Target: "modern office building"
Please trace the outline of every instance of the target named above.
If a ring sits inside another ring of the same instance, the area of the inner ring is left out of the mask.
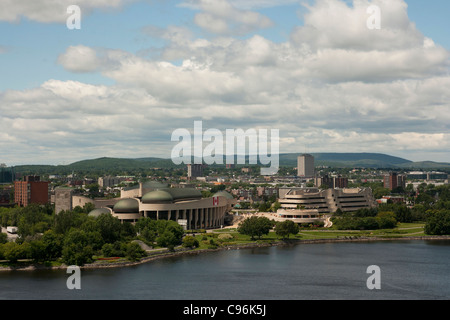
[[[335,189],[328,189],[322,190],[318,188],[293,188],[285,193],[283,197],[278,200],[283,210],[313,209],[317,210],[318,214],[330,214],[334,213],[339,209],[344,212],[356,211],[363,208],[375,207],[377,204],[373,196],[370,188],[357,188]]]
[[[444,172],[439,172],[433,171],[429,172],[419,171],[412,171],[407,174],[407,178],[410,180],[444,180],[449,179],[450,175]]]
[[[315,175],[314,157],[312,155],[308,154],[303,154],[297,158],[297,162],[298,166],[297,167],[297,176],[305,178],[313,178]]]
[[[41,205],[49,203],[49,182],[45,181],[40,181],[40,176],[25,176],[23,181],[15,181],[14,185],[15,203],[20,206],[25,207],[31,204],[41,204]]]
[[[14,169],[12,168],[6,167],[5,165],[1,165],[3,166],[0,166],[0,184],[9,184],[13,182],[15,177]]]

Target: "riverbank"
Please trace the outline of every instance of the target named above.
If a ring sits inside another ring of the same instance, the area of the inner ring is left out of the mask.
[[[288,246],[306,244],[340,243],[353,242],[369,242],[392,241],[450,241],[450,236],[434,236],[400,237],[371,237],[349,236],[345,236],[341,238],[325,239],[293,239],[270,241],[255,242],[242,244],[235,244],[218,247],[214,249],[194,249],[180,248],[174,251],[160,251],[142,258],[138,261],[117,261],[113,260],[106,262],[98,260],[93,263],[80,266],[80,269],[95,269],[110,268],[131,267],[161,259],[189,255],[198,255],[204,253],[216,252],[226,250],[236,250],[258,248],[278,246]],[[0,271],[25,271],[48,270],[66,270],[68,266],[66,265],[52,266],[32,264],[34,265],[20,265],[5,267],[0,267]]]

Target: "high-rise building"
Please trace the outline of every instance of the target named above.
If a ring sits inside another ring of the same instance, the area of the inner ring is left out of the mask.
[[[3,164],[1,165],[0,166],[0,184],[5,184],[12,183],[14,180],[14,170],[15,169],[6,167],[7,166]]]
[[[384,188],[386,188],[392,191],[393,190],[399,187],[405,188],[406,186],[406,176],[404,175],[400,175],[392,171],[389,175],[385,175],[384,178]]]
[[[203,165],[201,164],[189,164],[187,165],[188,173],[188,177],[190,180],[194,180],[198,177],[202,177],[203,175]]]
[[[31,204],[45,204],[49,203],[49,182],[41,181],[39,176],[25,176],[23,181],[15,181],[14,184],[15,203],[16,203],[20,206],[25,207]]]
[[[105,188],[109,187],[113,187],[119,184],[120,184],[121,180],[119,177],[110,176],[106,176],[104,177],[100,177],[98,178],[98,182],[99,186]]]
[[[62,211],[69,211],[73,209],[73,205],[72,198],[74,193],[74,189],[73,188],[65,187],[58,187],[56,188],[55,189],[55,213],[59,213]]]
[[[316,187],[326,186],[326,187],[334,189],[337,188],[348,188],[348,178],[339,176],[337,177],[330,177],[326,175],[322,177],[315,177],[314,181]]]
[[[298,157],[298,159],[297,176],[302,177],[309,178],[313,178],[315,175],[314,158],[312,155],[308,154],[304,154]]]

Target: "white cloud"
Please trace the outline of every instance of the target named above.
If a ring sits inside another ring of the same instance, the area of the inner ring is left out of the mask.
[[[0,21],[13,22],[18,22],[24,17],[30,20],[45,23],[59,22],[60,23],[65,22],[70,15],[67,12],[67,8],[71,5],[77,5],[81,8],[81,15],[88,14],[95,9],[119,8],[126,4],[135,0],[61,0],[57,1],[51,0],[35,0],[31,1],[25,0],[0,0]]]
[[[201,10],[201,12],[195,15],[194,21],[197,25],[211,33],[220,35],[237,34],[244,34],[256,30],[270,27],[274,24],[269,18],[258,13],[250,10],[239,9],[226,0],[197,0],[183,4],[185,6]]]
[[[96,51],[94,49],[81,45],[77,46],[72,46],[67,49],[65,53],[58,58],[58,62],[64,66],[68,70],[74,72],[91,72],[98,71],[101,61],[97,55]]]
[[[413,22],[409,20],[407,13],[407,4],[402,0],[362,0],[354,1],[351,7],[344,2],[337,0],[317,0],[313,6],[306,5],[309,11],[304,18],[304,25],[296,28],[292,35],[292,39],[295,43],[306,44],[314,50],[334,48],[344,48],[349,50],[368,51],[376,50],[391,51],[412,47],[419,47],[423,45],[424,36],[417,30]],[[380,8],[381,30],[367,28],[367,20],[371,17],[367,12],[367,8],[373,4]]]
[[[155,27],[143,28],[146,35],[162,37],[166,42],[159,55],[146,58],[129,52],[81,45],[72,46],[59,56],[58,63],[71,72],[97,72],[115,81],[115,86],[90,85],[74,81],[49,80],[33,90],[0,92],[0,127],[12,135],[0,142],[0,148],[8,148],[13,141],[19,141],[19,148],[41,146],[51,155],[53,146],[66,150],[73,148],[78,155],[84,150],[95,151],[95,155],[123,156],[170,155],[170,133],[177,128],[192,128],[194,120],[203,120],[208,128],[279,128],[282,141],[281,152],[302,152],[307,145],[311,152],[366,152],[373,151],[393,153],[426,152],[437,154],[449,149],[450,87],[448,52],[420,33],[407,17],[405,3],[399,0],[377,2],[382,8],[382,31],[371,35],[365,25],[366,11],[362,9],[368,2],[364,0],[356,1],[352,7],[336,0],[318,0],[305,18],[305,25],[294,30],[290,42],[275,43],[259,35],[240,40],[230,36],[235,30],[230,23],[253,28],[262,28],[260,16],[254,16],[241,7],[237,8],[224,1],[195,1],[205,18],[226,21],[215,25],[215,32],[228,35],[211,39],[196,38],[194,32],[183,26],[171,26],[166,29]],[[248,8],[254,7],[251,1],[246,1]]]

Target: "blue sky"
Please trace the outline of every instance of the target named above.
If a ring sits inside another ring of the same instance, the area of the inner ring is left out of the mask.
[[[97,75],[79,75],[67,72],[57,63],[57,58],[68,46],[79,44],[125,50],[136,53],[152,45],[162,46],[163,42],[144,35],[141,30],[148,25],[152,25],[164,28],[170,25],[180,25],[195,28],[192,19],[196,11],[180,6],[178,1],[139,1],[118,9],[97,9],[92,13],[82,17],[82,30],[68,30],[63,23],[58,22],[42,23],[23,18],[18,23],[0,22],[0,29],[3,33],[1,46],[8,50],[1,56],[0,67],[4,76],[0,80],[0,89],[24,89],[37,86],[50,78],[64,80],[68,79],[86,81],[93,84],[111,84],[110,80]],[[430,1],[416,0],[408,0],[408,13],[411,19],[423,34],[431,38],[437,43],[450,50],[450,38],[447,33],[450,28],[450,20],[447,15],[450,10],[450,3],[445,0],[434,0]],[[292,29],[297,26],[303,24],[301,13],[307,11],[298,1],[280,6],[271,6],[254,10],[271,18],[275,23],[274,27],[258,33],[273,41],[286,41]]]
[[[40,0],[38,9],[18,1],[0,13],[0,150],[0,162],[12,165],[31,162],[56,164],[103,156],[143,157],[148,156],[170,157],[170,133],[179,127],[192,128],[194,120],[203,120],[210,128],[277,128],[281,130],[280,152],[303,152],[306,147],[311,152],[382,152],[417,161],[430,160],[450,162],[449,127],[449,58],[450,2],[442,0],[392,0],[367,1],[309,0],[309,10],[299,1],[246,0],[126,1],[61,1],[58,8],[49,0]],[[382,27],[380,33],[370,33],[364,28],[352,28],[367,19],[364,10],[370,4],[380,5]],[[81,30],[69,30],[65,23],[68,16],[64,11],[69,4],[79,4],[82,12]],[[7,0],[0,0],[0,6],[6,6]]]

